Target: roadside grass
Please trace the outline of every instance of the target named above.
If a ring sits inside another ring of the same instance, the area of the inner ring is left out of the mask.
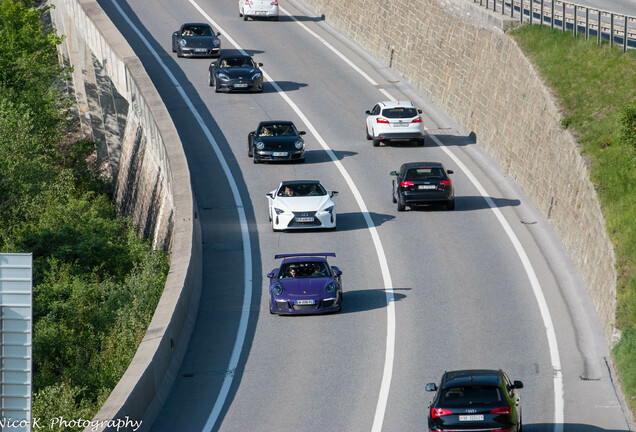
[[[598,46],[595,40],[586,41],[583,36],[574,38],[571,32],[563,33],[559,30],[551,30],[546,26],[526,25],[515,29],[510,32],[526,55],[533,63],[553,92],[563,110],[562,126],[568,129],[577,139],[583,155],[590,162],[590,176],[595,185],[605,219],[607,231],[615,247],[618,273],[616,326],[621,332],[621,341],[613,348],[613,355],[631,411],[636,413],[636,142],[630,141],[621,132],[621,117],[626,107],[636,102],[636,52],[630,51],[624,55],[620,46],[610,47],[607,41]]]

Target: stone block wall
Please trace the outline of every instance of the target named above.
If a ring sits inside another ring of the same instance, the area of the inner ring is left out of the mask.
[[[608,340],[613,337],[616,301],[616,278],[614,248],[607,235],[604,220],[594,188],[589,178],[589,169],[574,138],[560,127],[561,116],[557,102],[532,65],[513,40],[504,33],[505,20],[498,22],[469,0],[353,0],[345,2],[337,0],[302,0],[317,15],[324,14],[326,21],[404,77],[408,82],[456,121],[466,134],[475,133],[478,142],[517,182],[552,225],[577,267],[592,299]]]

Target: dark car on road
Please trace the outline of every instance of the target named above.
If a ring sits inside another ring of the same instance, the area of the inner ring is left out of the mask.
[[[522,418],[520,398],[516,390],[523,388],[523,383],[519,381],[511,381],[502,370],[483,370],[461,370],[445,372],[438,387],[435,383],[426,384],[426,391],[436,392],[429,408],[428,427],[430,432],[447,431],[465,431],[520,432],[522,427]]]
[[[284,259],[279,267],[274,269],[268,274],[270,299],[269,304],[270,313],[287,315],[298,314],[314,314],[340,311],[342,306],[342,271],[337,267],[329,265],[326,257],[336,257],[335,253],[299,253],[295,254],[283,254],[275,255],[275,259]]]
[[[172,34],[172,51],[177,53],[177,57],[218,57],[221,53],[221,42],[218,37],[220,33],[215,33],[211,26],[205,23],[187,23],[182,25],[180,29]]]
[[[209,86],[215,86],[215,92],[226,91],[240,91],[263,92],[263,74],[260,68],[263,64],[257,63],[248,55],[232,55],[224,54],[210,64],[209,69]]]
[[[307,133],[304,131],[298,131],[292,121],[262,121],[258,126],[256,130],[248,133],[248,156],[253,157],[253,162],[256,163],[267,161],[292,161],[305,162],[305,143],[301,136]]]
[[[448,210],[454,210],[455,206],[455,198],[453,185],[448,175],[454,172],[451,170],[446,170],[441,162],[412,162],[403,164],[399,171],[393,171],[389,174],[395,177],[392,182],[392,201],[397,204],[397,211],[404,211],[407,206],[412,207],[422,204],[444,204]]]

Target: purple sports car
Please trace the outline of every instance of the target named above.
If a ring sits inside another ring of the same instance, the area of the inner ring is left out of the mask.
[[[342,283],[341,278],[342,272],[337,267],[328,265],[327,256],[336,257],[335,253],[303,253],[299,254],[285,254],[275,255],[275,259],[283,259],[280,267],[273,270],[267,276],[270,280],[270,314],[303,314],[337,312],[341,310],[342,300]]]

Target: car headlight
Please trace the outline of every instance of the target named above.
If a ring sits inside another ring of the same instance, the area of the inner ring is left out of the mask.
[[[213,42],[214,47],[219,47],[220,43],[220,40],[216,39]]]
[[[304,145],[304,141],[302,139],[298,139],[295,144],[295,147],[300,150],[301,149],[302,149]]]
[[[332,213],[334,208],[333,204],[332,206],[330,206],[324,209],[323,211],[327,213]]]
[[[262,150],[264,147],[264,143],[261,141],[257,141],[255,144],[255,145],[258,150]]]
[[[274,208],[274,209],[276,213],[276,214],[280,214],[284,213],[284,210],[278,208]]]
[[[272,291],[274,295],[281,295],[283,291],[283,288],[281,284],[277,284],[273,286]]]
[[[185,39],[181,39],[180,38],[179,43],[182,47],[185,47],[187,45],[187,41]]]
[[[259,78],[263,75],[259,72],[255,73],[252,77],[252,80],[260,79]]]
[[[333,281],[331,281],[326,285],[326,289],[327,293],[332,294],[335,292],[338,286],[337,282]]]

